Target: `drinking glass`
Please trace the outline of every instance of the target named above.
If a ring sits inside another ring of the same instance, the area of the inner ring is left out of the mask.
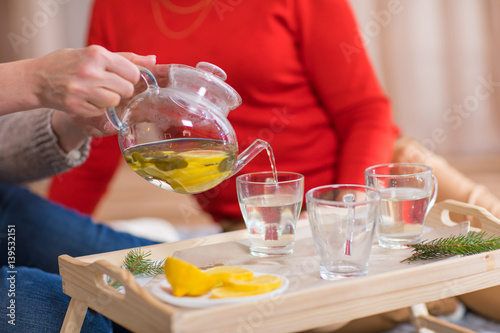
[[[424,221],[426,216],[436,199],[438,182],[432,174],[432,167],[423,164],[405,163],[393,163],[369,167],[365,171],[365,177],[366,185],[378,189],[381,193],[380,220],[378,226],[379,245],[384,248],[397,249],[404,248],[408,245],[420,242],[422,237]]]
[[[250,253],[255,256],[263,257],[287,255],[293,253],[296,224],[300,214],[304,193],[304,176],[300,174],[291,172],[261,172],[241,175],[236,178],[239,205],[249,234],[250,246]]]
[[[320,276],[325,280],[363,275],[367,273],[370,253],[373,245],[376,226],[379,215],[380,193],[375,189],[359,185],[328,185],[311,189],[306,194],[307,211],[313,238],[320,260]]]

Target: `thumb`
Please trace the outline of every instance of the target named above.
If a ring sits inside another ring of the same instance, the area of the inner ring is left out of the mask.
[[[111,124],[108,120],[106,120],[102,127],[103,132],[106,134],[111,135],[109,134],[114,134],[118,133],[118,130],[113,126],[115,125]]]

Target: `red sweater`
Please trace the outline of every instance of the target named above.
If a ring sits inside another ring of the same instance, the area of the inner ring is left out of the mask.
[[[370,165],[390,162],[397,130],[393,123],[389,102],[379,86],[365,51],[361,46],[354,15],[346,0],[170,0],[95,0],[90,27],[89,43],[102,45],[113,51],[129,51],[144,55],[157,54],[157,63],[168,64],[177,63],[195,66],[198,61],[208,61],[221,67],[228,74],[227,82],[241,94],[243,104],[228,116],[236,132],[241,151],[258,137],[270,143],[274,151],[278,170],[304,173],[306,190],[322,185],[337,183],[353,183],[364,184],[363,170]],[[88,213],[92,212],[121,158],[115,136],[96,140],[87,163],[52,183],[50,198]],[[196,196],[202,207],[216,219],[241,219],[235,188],[235,176],[214,189]],[[264,152],[242,169],[242,173],[270,170],[269,160]],[[79,197],[68,195],[69,189]]]

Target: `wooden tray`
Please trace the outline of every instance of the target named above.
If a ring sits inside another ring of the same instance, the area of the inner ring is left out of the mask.
[[[151,251],[153,261],[173,255],[185,259],[203,268],[218,265],[235,265],[248,267],[258,272],[283,274],[290,282],[289,288],[282,294],[265,300],[221,305],[196,309],[173,306],[160,300],[149,291],[151,286],[162,281],[163,276],[158,276],[142,288],[133,275],[119,267],[130,249],[76,258],[65,255],[59,257],[60,274],[63,280],[63,292],[70,296],[71,300],[61,332],[79,332],[87,309],[91,308],[134,332],[295,332],[347,321],[405,307],[416,306],[423,303],[500,285],[500,250],[463,257],[455,257],[431,262],[403,263],[398,262],[409,256],[411,250],[386,250],[374,245],[370,261],[369,272],[366,276],[335,281],[325,281],[320,278],[316,254],[307,225],[297,229],[295,253],[284,258],[264,259],[252,257],[248,252],[246,231],[238,231],[182,241],[151,246],[142,249]],[[426,225],[442,233],[457,224],[449,218],[451,212],[473,217],[471,227],[483,230],[490,234],[500,235],[500,221],[483,208],[450,200],[435,204],[427,218]],[[104,275],[111,276],[123,284],[125,291],[121,292],[106,285]],[[427,316],[423,310],[421,325],[431,325],[435,320]],[[471,332],[447,325],[451,332]]]

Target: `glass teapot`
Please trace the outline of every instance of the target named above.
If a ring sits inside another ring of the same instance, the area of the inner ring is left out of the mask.
[[[136,173],[154,185],[179,193],[190,194],[199,193],[212,188],[239,171],[252,159],[264,149],[270,150],[269,143],[258,139],[239,155],[235,132],[227,118],[228,113],[241,104],[241,96],[230,86],[224,82],[227,77],[224,71],[215,65],[205,62],[200,62],[194,67],[174,64],[168,66],[168,86],[161,89],[154,75],[147,69],[140,67],[141,75],[148,85],[147,89],[132,99],[119,117],[114,108],[108,108],[107,113],[108,120],[117,128],[119,145],[127,163]]]

